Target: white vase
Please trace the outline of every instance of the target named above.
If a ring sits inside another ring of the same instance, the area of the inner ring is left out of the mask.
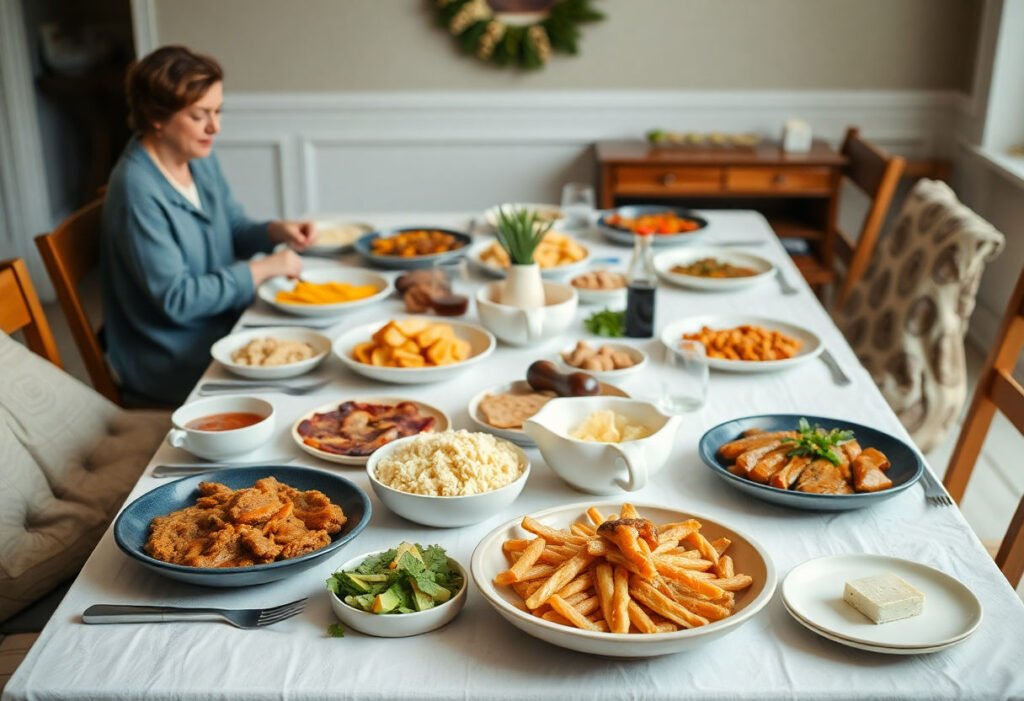
[[[501,303],[522,309],[533,309],[542,308],[545,304],[545,295],[539,265],[535,263],[526,265],[511,264],[508,270],[505,283],[501,291]]]

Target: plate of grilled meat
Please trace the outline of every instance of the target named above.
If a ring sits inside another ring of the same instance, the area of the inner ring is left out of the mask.
[[[917,451],[906,442],[882,431],[847,420],[792,414],[770,414],[733,419],[708,430],[699,441],[699,452],[702,460],[720,477],[733,486],[755,497],[781,505],[810,510],[846,510],[864,507],[894,496],[914,484],[926,469]]]

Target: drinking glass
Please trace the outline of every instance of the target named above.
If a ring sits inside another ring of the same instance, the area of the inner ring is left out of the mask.
[[[469,299],[464,289],[468,277],[464,258],[455,258],[436,262],[433,267],[432,298],[432,305],[435,313],[441,316],[460,316],[466,313],[468,309]]]
[[[570,182],[564,185],[562,191],[561,205],[565,218],[565,226],[571,229],[586,228],[590,226],[591,218],[595,204],[595,196],[593,187],[586,183]]]
[[[661,410],[668,414],[680,414],[700,409],[706,401],[709,378],[709,367],[705,346],[697,341],[680,339],[669,345],[663,345],[664,362],[657,370],[660,380],[661,389],[658,405]]]

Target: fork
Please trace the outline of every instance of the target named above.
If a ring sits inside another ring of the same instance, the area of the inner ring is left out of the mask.
[[[320,319],[304,318],[300,320],[286,319],[272,321],[242,322],[238,325],[240,329],[250,329],[280,327],[285,327],[306,328],[319,330],[328,329],[340,322],[337,317],[332,317],[326,320]]]
[[[835,384],[842,386],[850,385],[851,381],[829,350],[827,348],[822,351],[820,357],[831,373]]]
[[[296,615],[302,612],[308,599],[305,598],[275,607],[260,609],[239,609],[191,608],[103,604],[90,606],[82,614],[83,622],[89,624],[135,623],[191,621],[225,621],[239,628],[252,629],[271,625]]]
[[[200,384],[198,396],[211,396],[251,391],[256,390],[269,393],[280,393],[299,396],[313,392],[327,385],[330,380],[325,380],[299,386],[293,386],[270,383],[250,383],[243,385],[213,381]]]
[[[792,295],[798,293],[798,289],[791,285],[780,269],[776,268],[776,278],[779,284],[781,290],[784,295]]]
[[[925,494],[926,500],[931,506],[953,506],[954,502],[939,482],[935,479],[930,470],[926,466],[922,476],[922,482]]]

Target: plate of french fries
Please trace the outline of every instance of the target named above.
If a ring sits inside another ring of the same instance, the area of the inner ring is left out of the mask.
[[[719,370],[746,373],[767,372],[788,369],[817,357],[823,351],[823,343],[815,333],[804,327],[787,321],[757,316],[733,315],[703,315],[682,319],[670,324],[663,329],[660,337],[663,343],[670,347],[684,339],[698,341],[705,346],[709,367]]]
[[[257,296],[265,302],[280,311],[299,316],[317,317],[336,316],[386,299],[392,293],[392,282],[387,278],[367,270],[337,265],[304,270],[300,279],[290,279],[282,276],[269,279],[258,287]]]
[[[776,570],[764,548],[742,533],[713,519],[660,506],[605,501],[560,506],[518,519],[496,528],[481,541],[472,555],[471,574],[480,592],[502,617],[525,633],[561,647],[587,653],[615,657],[652,657],[688,650],[725,635],[758,613],[770,601],[776,586]]]

